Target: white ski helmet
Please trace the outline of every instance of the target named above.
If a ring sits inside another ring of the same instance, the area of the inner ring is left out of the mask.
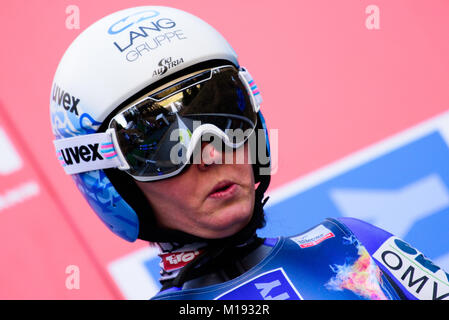
[[[117,235],[129,241],[134,241],[139,238],[151,241],[165,241],[166,237],[159,235],[151,214],[145,215],[141,213],[143,197],[129,191],[133,184],[132,179],[123,180],[123,171],[87,165],[80,171],[70,171],[58,145],[72,137],[82,138],[87,137],[91,138],[108,129],[105,125],[115,113],[144,94],[184,74],[205,66],[214,67],[226,64],[240,68],[238,62],[236,53],[224,38],[211,26],[195,16],[177,9],[158,6],[146,6],[122,10],[109,15],[96,22],[80,34],[67,49],[59,64],[54,78],[50,99],[51,122],[60,162],[72,176],[77,186],[101,220]],[[251,98],[259,106],[261,99],[247,71],[242,69],[251,92]],[[89,155],[89,147],[77,148],[76,158],[92,160],[95,156],[106,155],[97,151]],[[257,182],[263,181],[262,196],[269,183],[269,175],[264,178],[256,177]],[[266,130],[262,115],[257,108],[258,127]],[[118,155],[112,161],[119,161],[120,153],[117,149]],[[110,146],[117,142],[113,136]],[[117,174],[122,178],[111,178]],[[144,224],[152,225],[143,229]],[[267,138],[266,143],[269,151]]]

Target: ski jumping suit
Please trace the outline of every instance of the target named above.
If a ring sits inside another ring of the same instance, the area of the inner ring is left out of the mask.
[[[249,269],[231,280],[208,285],[198,280],[187,281],[180,287],[171,287],[160,292],[152,299],[159,300],[242,300],[272,300],[311,299],[315,300],[332,299],[445,299],[449,300],[449,275],[404,241],[381,229],[359,220],[351,218],[329,219],[297,236],[262,239],[263,243],[256,251],[265,250],[265,254]]]

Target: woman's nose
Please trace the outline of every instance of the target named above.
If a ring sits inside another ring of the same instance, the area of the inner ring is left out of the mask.
[[[202,157],[198,163],[200,168],[204,169],[212,165],[217,164],[222,164],[223,162],[223,153],[221,149],[221,145],[216,147],[214,143],[202,142],[201,147],[201,154],[198,156]]]

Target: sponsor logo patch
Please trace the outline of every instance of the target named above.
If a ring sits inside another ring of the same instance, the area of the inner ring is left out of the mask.
[[[201,252],[200,250],[197,250],[193,251],[189,251],[173,253],[161,254],[160,256],[162,260],[164,270],[169,271],[171,271],[179,269],[183,267],[196,258]]]
[[[420,252],[402,240],[396,237],[391,237],[374,253],[373,257],[383,265],[403,286],[411,294],[418,299],[423,300],[449,300],[449,275],[427,258]]]
[[[291,238],[291,240],[292,240],[298,244],[301,248],[306,248],[315,246],[328,239],[335,237],[335,235],[328,229],[324,226],[320,225],[304,234]]]
[[[301,296],[288,277],[283,268],[276,268],[278,269],[271,270],[257,276],[218,296],[213,300],[238,300],[244,297],[248,300],[302,300]]]

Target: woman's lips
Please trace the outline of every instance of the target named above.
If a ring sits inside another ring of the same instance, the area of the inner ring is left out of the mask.
[[[211,192],[209,193],[208,198],[217,199],[224,199],[229,198],[233,196],[237,190],[238,185],[230,181],[224,181],[215,185]]]

